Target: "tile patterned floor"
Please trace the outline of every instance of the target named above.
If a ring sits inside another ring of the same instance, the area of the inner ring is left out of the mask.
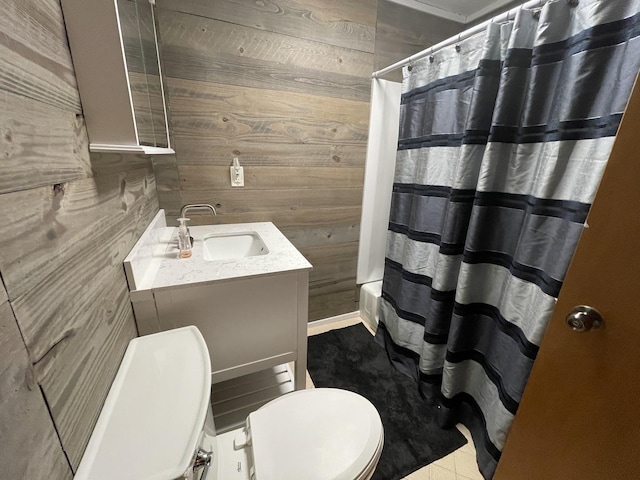
[[[468,443],[459,449],[443,458],[407,476],[404,480],[484,480],[479,472],[476,461],[474,445],[468,430],[461,424],[456,426],[467,439]],[[309,336],[314,335],[338,328],[342,328],[363,322],[359,317],[353,317],[348,319],[320,325],[314,325],[309,327],[308,332]],[[307,371],[307,388],[314,388],[311,379]]]

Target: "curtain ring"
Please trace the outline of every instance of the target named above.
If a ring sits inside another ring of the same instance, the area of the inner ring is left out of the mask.
[[[461,38],[461,36],[462,35],[458,34],[456,43],[455,48],[456,52],[458,52],[458,54],[461,50],[460,42]]]
[[[407,66],[407,70],[410,72],[411,72],[413,68],[412,63],[410,60]]]

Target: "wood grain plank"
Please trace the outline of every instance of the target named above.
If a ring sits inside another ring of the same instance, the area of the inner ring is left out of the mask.
[[[88,177],[92,175],[88,149],[88,140],[83,120],[72,112],[60,109],[29,98],[0,90],[0,155],[3,160],[0,169],[0,193],[65,182]]]
[[[26,349],[8,302],[4,301],[0,303],[0,381],[0,446],[0,464],[2,468],[2,477],[14,480],[29,480],[45,478],[60,480],[72,478],[73,474],[63,452],[46,404],[34,377]]]
[[[362,187],[365,168],[302,167],[291,166],[277,167],[244,166],[245,189],[325,188],[355,188]],[[178,169],[180,181],[180,188],[184,191],[193,191],[230,188],[230,174],[229,167],[213,167],[201,165],[179,165]]]
[[[187,14],[159,10],[158,15],[164,54],[167,48],[178,48],[183,47],[206,58],[230,57],[257,60],[270,63],[279,63],[295,68],[302,68],[340,75],[351,75],[364,78],[370,78],[373,55],[348,48],[338,47],[281,34],[269,32]],[[215,49],[208,48],[215,44]]]
[[[375,27],[377,15],[377,1],[367,0],[352,0],[348,2],[341,0],[284,0],[281,5],[299,5],[304,9],[311,11],[318,10],[322,10],[324,14],[329,15],[333,20],[348,19],[359,24]]]
[[[167,192],[180,191],[180,181],[177,164],[175,162],[171,163],[165,162],[156,162],[154,159],[153,166],[158,192]]]
[[[309,321],[319,320],[351,312],[358,310],[358,302],[355,298],[355,293],[349,289],[341,292],[333,292],[329,294],[310,296],[309,301]]]
[[[214,223],[232,223],[273,222],[295,246],[313,246],[331,243],[346,243],[354,240],[357,235],[353,232],[359,228],[361,210],[360,206],[351,206],[349,207],[321,208],[314,208],[291,210],[274,210],[250,211],[232,214],[221,215],[219,219],[212,219],[210,215],[190,213],[190,225],[206,225]],[[173,225],[178,215],[181,204],[178,200],[169,198],[167,202],[174,201],[174,206],[166,211],[168,222]]]
[[[186,47],[178,47],[166,46],[163,51],[165,74],[169,77],[199,80],[231,85],[240,85],[259,88],[263,86],[274,89],[279,88],[286,92],[298,92],[324,96],[365,101],[370,100],[370,78],[346,74],[335,74],[325,73],[321,70],[302,67],[293,67],[282,63],[248,59],[241,57],[226,56],[206,57],[202,53],[193,51]]]
[[[337,168],[348,167],[361,167],[365,165],[366,146],[361,144],[348,144],[344,145],[332,144],[301,144],[273,143],[259,144],[240,141],[231,146],[221,145],[213,138],[185,136],[175,134],[174,139],[178,164],[222,166],[231,166],[233,157],[238,157],[243,166],[289,166],[332,167]]]
[[[310,319],[318,319],[350,312],[356,309],[356,296],[357,290],[356,275],[358,240],[352,242],[339,244],[313,246],[300,248],[301,253],[311,262],[314,268],[310,273],[309,286]]]
[[[358,247],[358,241],[332,245],[322,245],[300,248],[301,252],[314,267],[310,275],[310,293],[313,289],[319,293],[326,293],[324,289],[329,289],[335,284],[345,281],[352,281],[352,287],[355,288],[355,268],[357,263]]]
[[[346,2],[279,0],[267,2],[248,2],[241,0],[220,0],[213,4],[206,0],[164,0],[158,2],[158,7],[218,20],[225,22],[310,40],[372,53],[374,45],[376,10],[376,0],[363,0]]]
[[[174,78],[167,78],[168,92],[171,96],[172,118],[182,114],[209,115],[213,113],[230,113],[252,111],[261,116],[280,116],[335,121],[353,124],[368,129],[369,106],[368,102],[291,92],[285,94],[280,90],[245,87],[237,85],[224,85],[215,83]]]
[[[69,324],[65,335],[34,366],[36,376],[49,405],[66,452],[73,469],[77,469],[129,340],[137,336],[136,328],[123,269],[119,266],[93,271],[94,279],[84,297],[86,308],[80,310],[71,298],[67,298],[71,308],[56,312],[57,315],[69,314],[64,320]]]
[[[66,318],[57,316],[57,312],[72,303],[77,308],[87,308],[95,273],[108,266],[121,269],[122,261],[157,210],[154,182],[147,179],[151,174],[146,170],[129,172],[125,175],[101,178],[97,185],[91,179],[67,184],[64,191],[53,192],[48,188],[30,190],[27,194],[7,194],[9,203],[21,204],[24,208],[2,212],[1,218],[6,218],[9,225],[1,225],[0,268],[19,323],[31,356],[35,360],[42,358],[73,326]],[[27,214],[39,209],[45,210],[39,215]]]
[[[283,212],[295,212],[299,210],[344,207],[361,205],[362,187],[352,188],[283,189],[261,190],[249,190],[237,189],[221,191],[216,190],[195,192],[187,191],[182,191],[182,199],[184,203],[209,203],[215,206],[218,211],[217,222],[225,223],[224,217],[228,214],[235,214],[249,212],[261,212],[279,210]]]
[[[5,303],[8,299],[8,297],[4,283],[0,276],[0,304],[1,304]]]
[[[171,226],[178,224],[176,220],[179,216],[179,213],[181,208],[184,204],[182,200],[182,196],[180,191],[164,191],[160,190],[157,192],[159,207],[165,210],[165,215],[167,220],[167,224]],[[202,224],[208,224],[211,222],[207,221]]]
[[[459,23],[437,17],[393,2],[389,0],[378,0],[378,17],[376,29],[375,48],[374,70],[379,70],[401,60],[443,40],[449,38],[465,29],[465,26]],[[401,82],[403,72],[399,69],[384,76],[385,79]]]
[[[109,244],[104,245],[106,239],[98,237],[91,243],[77,248],[77,258],[67,260],[57,271],[43,279],[37,286],[12,301],[17,319],[33,362],[37,363],[50,354],[59,342],[67,337],[75,335],[77,330],[83,327],[83,313],[92,309],[103,295],[110,304],[106,310],[110,310],[118,305],[105,292],[110,288],[104,283],[110,272],[114,271],[109,278],[112,283],[119,281],[123,283],[122,287],[126,290],[126,280],[116,274],[122,270],[122,261],[149,221],[135,221],[133,214],[130,218],[110,221]],[[150,220],[155,210],[151,201],[146,205],[140,205],[136,207],[146,220]]]
[[[113,152],[107,153],[90,152],[90,158],[92,169],[96,177],[101,177],[124,175],[129,172],[146,170],[148,172],[152,172],[152,164],[155,157],[150,157],[144,154],[122,153],[117,153]],[[174,162],[176,157],[172,155],[161,155],[160,158],[171,157]]]
[[[184,137],[191,136],[197,138],[207,137],[213,139],[222,146],[235,146],[238,142],[263,144],[268,143],[325,144],[352,144],[366,145],[367,130],[355,125],[332,121],[322,122],[286,117],[275,117],[257,116],[252,113],[228,115],[214,113],[207,115],[172,115],[172,123],[174,132]]]
[[[10,0],[3,3],[3,13],[0,17],[0,89],[38,100],[45,103],[77,113],[82,111],[72,62],[67,43],[65,27],[59,3],[55,0]]]
[[[0,268],[10,299],[16,298],[33,288],[48,276],[53,275],[81,250],[109,246],[109,233],[117,221],[128,218],[129,213],[135,217],[140,213],[133,210],[135,201],[140,195],[148,196],[152,202],[155,197],[155,184],[150,164],[141,171],[126,172],[116,176],[91,178],[74,182],[7,194],[0,203]],[[106,244],[93,244],[98,239]]]
[[[234,145],[238,143],[299,143],[365,144],[368,131],[368,106],[366,102],[330,98],[297,93],[283,95],[282,91],[215,84],[207,82],[168,78],[171,107],[171,121],[173,134],[192,138],[213,138],[217,145]]]
[[[168,77],[208,81],[225,84],[267,88],[368,101],[370,89],[370,75],[373,65],[373,54],[366,53],[272,33],[171,11],[159,10],[159,21],[165,72]]]
[[[342,222],[337,219],[326,225],[322,225],[311,227],[303,227],[297,226],[288,228],[284,227],[280,229],[290,241],[299,249],[303,249],[315,246],[322,246],[322,247],[351,242],[358,242],[359,238],[359,217],[347,222]]]

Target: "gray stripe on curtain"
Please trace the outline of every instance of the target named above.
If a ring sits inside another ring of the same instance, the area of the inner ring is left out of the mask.
[[[456,301],[462,305],[488,304],[496,307],[501,313],[511,323],[522,331],[529,342],[539,345],[546,326],[544,319],[548,318],[552,312],[555,305],[555,297],[544,293],[537,285],[513,276],[509,270],[500,266],[488,264],[478,264],[474,265],[463,263],[459,274],[469,278],[494,279],[494,282],[470,282],[459,285],[456,291]],[[504,294],[508,288],[509,295]]]
[[[560,62],[540,65],[531,68],[531,82],[534,89],[524,110],[525,114],[522,125],[541,125],[553,123],[561,119],[585,119],[605,116],[612,112],[623,112],[630,92],[623,85],[634,80],[638,69],[637,55],[629,55],[629,50],[640,49],[640,38],[635,38],[627,43],[579,53]],[[591,65],[598,65],[597,69],[591,69]],[[502,123],[502,119],[498,118],[496,123]],[[504,122],[510,125],[514,122]]]
[[[527,211],[514,208],[488,207],[475,207],[469,225],[470,229],[483,229],[483,235],[470,236],[465,247],[465,258],[475,259],[466,263],[496,263],[491,258],[508,258],[513,262],[543,272],[546,276],[559,282],[563,280],[574,250],[583,228],[582,224],[574,223],[561,218],[531,214]]]
[[[392,199],[394,196],[393,207],[390,213],[390,222],[398,225],[411,226],[411,230],[416,232],[429,233],[440,236],[442,232],[444,220],[443,216],[449,204],[448,197],[440,197],[416,195],[409,193],[404,193],[392,192]]]
[[[472,397],[480,408],[486,424],[486,434],[493,445],[504,445],[508,428],[515,416],[504,407],[497,387],[480,364],[474,361],[467,361],[456,364],[445,361],[443,374],[452,380],[442,385],[442,392],[445,397],[451,399],[464,392]]]
[[[517,145],[500,143],[487,144],[486,155],[494,160],[483,166],[483,173],[477,182],[477,188],[482,191],[501,191],[506,193],[523,194],[529,193],[536,198],[559,199],[571,199],[578,202],[590,203],[593,193],[597,188],[608,159],[615,137],[557,142],[522,144]],[[536,177],[546,179],[544,182],[535,182]],[[529,158],[537,158],[538,162],[531,162]]]
[[[404,372],[421,379],[421,389],[428,393],[440,377],[440,400],[444,424],[466,423],[473,435],[480,469],[486,479],[492,476],[536,353],[612,146],[613,139],[640,65],[640,0],[581,0],[577,7],[559,1],[545,4],[538,20],[531,11],[520,10],[513,25],[489,25],[487,31],[460,43],[460,51],[448,46],[404,72],[401,126],[381,306],[382,336]]]
[[[451,186],[457,189],[464,189],[475,188],[480,164],[484,153],[485,145],[469,144],[451,147],[439,146],[427,148],[398,150],[396,159],[395,182],[410,184],[415,183],[439,186]]]
[[[460,314],[454,313],[450,329],[450,335],[454,340],[448,344],[446,357],[453,370],[457,364],[469,361],[474,361],[483,366],[486,372],[490,372],[492,376],[491,380],[497,388],[501,398],[501,402],[507,410],[514,414],[520,401],[526,380],[520,372],[530,370],[538,350],[536,346],[518,337],[519,332],[513,332],[514,328],[504,319],[495,318],[499,315],[498,309],[484,304],[477,304],[460,309]]]
[[[387,259],[402,265],[403,269],[407,272],[432,278],[432,288],[441,291],[450,291],[456,288],[458,274],[457,269],[462,259],[462,255],[449,255],[441,254],[438,245],[433,243],[428,243],[412,240],[403,234],[390,231],[387,234]],[[436,271],[441,272],[452,272],[448,275],[436,275]]]
[[[433,344],[446,344],[449,331],[449,322],[453,313],[455,291],[448,292],[432,296],[432,290],[429,285],[425,285],[404,280],[398,270],[386,268],[385,274],[387,284],[383,286],[384,292],[384,298],[405,321],[422,325],[423,337]]]
[[[419,356],[422,352],[424,329],[422,325],[414,322],[398,321],[396,322],[389,322],[388,330],[393,339],[394,343],[399,346],[412,351]],[[381,302],[381,315],[388,319],[397,318],[397,314],[394,308],[387,302]],[[444,357],[446,349],[446,345],[436,345],[434,350],[439,350],[441,354],[441,360],[438,369],[438,374],[442,369],[442,360]],[[417,372],[415,372],[415,378],[417,378]]]

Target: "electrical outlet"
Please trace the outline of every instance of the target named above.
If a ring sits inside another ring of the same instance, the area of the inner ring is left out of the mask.
[[[232,187],[244,187],[244,170],[242,166],[236,167],[234,166],[230,166],[230,170],[231,184]]]

